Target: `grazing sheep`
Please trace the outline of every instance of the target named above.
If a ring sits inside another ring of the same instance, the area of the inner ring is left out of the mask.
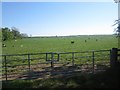
[[[75,41],[71,41],[71,44],[75,43],[73,42]]]
[[[22,47],[23,47],[23,45],[19,46]]]
[[[2,44],[2,47],[6,47],[6,45],[4,44]]]

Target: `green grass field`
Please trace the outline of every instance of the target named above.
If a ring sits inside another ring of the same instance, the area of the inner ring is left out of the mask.
[[[106,49],[110,49],[114,47],[118,47],[117,43],[117,39],[116,36],[110,35],[90,35],[92,36],[85,35],[81,35],[83,36],[69,37],[57,37],[41,38],[27,38],[15,40],[13,40],[2,42],[7,46],[2,48],[2,53],[5,54],[18,54],[31,53],[48,52],[70,52],[79,51],[80,53],[80,51],[97,50]],[[73,44],[71,44],[72,39],[75,43]],[[84,41],[86,40],[87,42]]]
[[[116,45],[118,45],[116,36],[110,35],[97,35],[87,36],[87,35],[85,36],[67,37],[58,37],[40,38],[28,38],[13,40],[3,42],[6,46],[7,47],[3,47],[2,50],[3,54],[21,54],[30,53],[34,53],[59,52],[77,52],[93,50],[109,50],[114,47],[119,47]],[[9,74],[12,74],[13,72],[20,73],[20,74],[26,72],[27,72],[28,64],[28,56],[26,55],[22,55],[24,56],[7,56],[7,64],[8,68],[7,70]],[[85,63],[92,65],[92,57],[88,57],[88,58],[85,56],[91,56],[92,54],[92,52],[84,52],[86,53],[81,53],[75,54],[74,63],[82,65],[83,64],[87,64]],[[32,66],[31,70],[32,70],[34,66],[37,69],[43,68],[41,67],[39,67],[39,63],[47,62],[46,61],[46,54],[39,54],[37,55],[31,55],[30,58],[35,60],[31,60],[30,63],[31,67]],[[95,55],[94,60],[95,58],[95,64],[108,64],[109,60],[109,52],[96,52]],[[72,64],[72,53],[70,54],[60,54],[60,60],[59,62],[65,63],[70,62],[68,63]],[[3,75],[5,72],[5,68],[3,68]],[[72,44],[71,45],[71,41],[73,41],[76,43]],[[48,65],[42,65],[44,66],[42,67],[47,67]],[[50,54],[48,58],[52,58]],[[3,64],[4,62],[4,56],[3,58]],[[83,58],[81,58],[79,57],[83,56]],[[49,68],[50,66],[50,62],[49,64]],[[86,39],[86,43],[85,41]],[[78,58],[76,58],[77,56]],[[42,66],[41,64],[40,66]],[[54,57],[55,59],[55,56]],[[57,59],[57,56],[56,57]],[[106,56],[108,57],[105,57]],[[106,62],[108,63],[105,63]],[[24,71],[25,70],[27,71]]]

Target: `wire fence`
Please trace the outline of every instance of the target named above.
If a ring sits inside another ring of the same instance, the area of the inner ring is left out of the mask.
[[[4,55],[0,55],[1,58],[2,56],[2,66],[1,71],[3,72],[0,72],[2,76],[2,80],[6,80],[21,79],[26,79],[43,78],[46,76],[53,75],[69,74],[71,72],[79,71],[82,72],[90,72],[94,73],[98,71],[104,70],[109,67],[110,67],[110,54],[111,50],[91,50],[93,51],[75,52],[65,52],[61,53],[59,52],[54,53],[52,52],[42,53],[38,53],[20,54]]]

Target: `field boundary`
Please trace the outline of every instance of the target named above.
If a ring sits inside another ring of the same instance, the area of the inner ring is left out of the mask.
[[[69,72],[82,71],[90,72],[94,73],[98,71],[104,70],[109,67],[110,67],[111,53],[112,50],[90,50],[92,51],[75,52],[56,52],[38,53],[20,54],[9,54],[0,55],[1,57],[2,55],[2,72],[3,70],[2,76],[6,81],[14,77],[15,77],[14,75],[18,75],[16,77],[21,76],[20,77],[24,76],[29,78],[29,79],[33,77],[33,76],[35,77],[32,72],[32,74],[33,75],[30,74],[33,70],[35,74],[36,72],[40,72],[36,74],[38,75],[39,77],[41,72],[43,73],[44,71],[48,76],[48,73],[52,71],[52,73],[56,73],[56,72],[60,74],[61,73]],[[31,76],[28,75],[20,75],[24,73],[28,73],[31,75]],[[62,71],[61,69],[58,70],[59,67],[60,68],[62,67]],[[14,62],[17,62],[14,64],[10,64]],[[120,56],[120,54],[118,54],[117,57]],[[22,61],[24,63],[18,63]],[[63,66],[65,66],[64,69],[63,71]],[[116,50],[120,51],[120,49],[118,49]],[[42,62],[37,62],[41,60]],[[41,71],[41,70],[42,69],[40,68],[45,69]],[[34,57],[34,58],[32,57],[33,55]],[[57,70],[55,70],[56,68],[57,68]],[[21,71],[18,70],[20,69]],[[43,68],[42,66],[43,64]],[[38,56],[35,56],[36,55]],[[26,58],[23,58],[24,57]],[[66,68],[68,69],[65,69]],[[63,72],[64,71],[66,72]]]

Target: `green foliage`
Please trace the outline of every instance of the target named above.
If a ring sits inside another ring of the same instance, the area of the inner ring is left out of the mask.
[[[20,33],[17,28],[13,27],[11,28],[13,29],[10,29],[7,27],[3,28],[2,27],[0,31],[2,31],[2,41],[10,40],[15,39],[21,38],[26,36],[27,38],[27,35],[23,34]]]
[[[13,35],[9,28],[5,27],[6,28],[2,28],[2,41],[9,40],[13,38]]]
[[[120,19],[116,20],[115,19],[115,24],[113,26],[117,25],[117,28],[115,28],[115,31],[118,37],[120,37]]]

